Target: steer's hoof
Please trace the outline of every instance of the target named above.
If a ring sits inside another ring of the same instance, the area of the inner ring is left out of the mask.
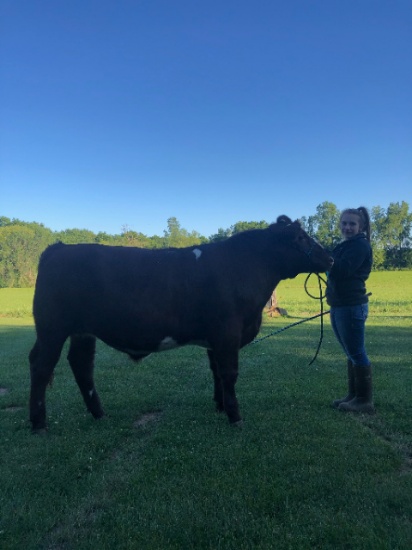
[[[32,434],[34,435],[43,436],[43,437],[47,435],[48,433],[48,432],[47,428],[43,427],[44,428],[32,428]]]
[[[90,411],[94,419],[98,419],[96,420],[103,418],[105,415],[104,411],[101,408],[100,410]]]
[[[240,420],[233,422],[230,423],[231,426],[237,428],[242,428],[243,426],[243,421],[241,418]]]

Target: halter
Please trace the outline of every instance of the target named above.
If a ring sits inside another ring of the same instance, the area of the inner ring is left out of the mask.
[[[307,251],[303,251],[309,258],[310,260],[311,256],[311,255],[316,243],[315,243],[312,238],[312,241],[310,249]]]

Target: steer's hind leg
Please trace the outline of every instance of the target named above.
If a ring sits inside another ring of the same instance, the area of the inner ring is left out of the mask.
[[[45,394],[47,385],[51,380],[53,375],[53,371],[59,359],[63,345],[64,339],[60,340],[49,337],[46,344],[37,338],[37,340],[29,355],[31,383],[30,398],[30,419],[33,431],[43,431],[46,427],[46,417]]]
[[[71,338],[70,348],[67,357],[76,380],[88,410],[90,411],[94,418],[101,418],[104,414],[98,394],[95,388],[93,376],[96,341],[95,337],[90,335],[73,335]]]

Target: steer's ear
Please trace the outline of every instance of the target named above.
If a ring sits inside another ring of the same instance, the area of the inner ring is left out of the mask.
[[[292,221],[289,217],[285,215],[281,215],[280,217],[279,215],[276,221],[277,224],[282,224],[287,225],[292,223]]]
[[[276,232],[283,232],[288,225],[292,224],[292,220],[287,216],[286,215],[282,215],[277,217],[276,223],[272,223],[269,227],[269,230]]]
[[[289,217],[285,215],[280,215],[277,219],[276,223],[271,224],[269,227],[270,230],[276,232],[283,234],[295,234],[297,230],[301,229],[301,223],[297,220],[293,222]]]

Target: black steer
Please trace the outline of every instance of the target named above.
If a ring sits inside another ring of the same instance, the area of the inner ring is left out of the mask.
[[[45,392],[66,339],[71,338],[68,360],[87,407],[96,419],[104,415],[93,380],[95,337],[138,361],[150,353],[189,344],[206,347],[214,379],[214,398],[218,410],[226,412],[231,424],[241,422],[235,389],[238,372],[238,356],[240,348],[251,342],[259,331],[263,308],[280,280],[294,277],[301,272],[323,272],[330,268],[332,260],[326,251],[306,234],[298,222],[292,222],[287,216],[279,216],[276,223],[265,229],[245,231],[223,241],[179,249],[152,250],[91,244],[66,245],[59,243],[48,247],[41,256],[33,306],[37,340],[29,355],[31,375],[30,418],[34,432],[46,427]]]

